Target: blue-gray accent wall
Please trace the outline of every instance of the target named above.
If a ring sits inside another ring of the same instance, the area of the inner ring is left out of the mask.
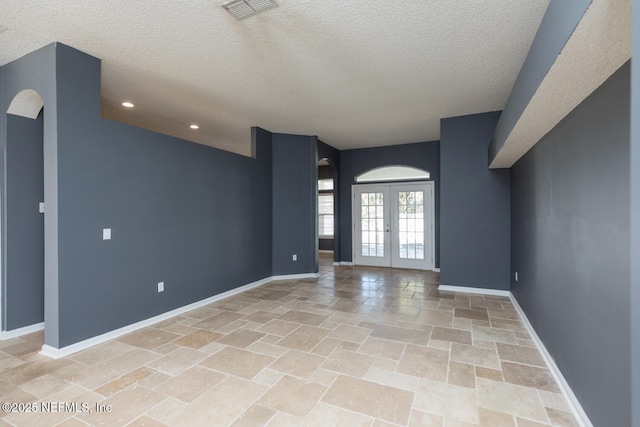
[[[45,302],[45,343],[57,349],[273,275],[272,274],[272,135],[261,129],[254,130],[256,152],[253,159],[100,118],[100,61],[67,46],[57,43],[2,68],[2,105],[5,111],[14,95],[22,89],[33,88],[44,96],[45,169],[56,170],[56,208],[59,220],[56,225],[59,283],[50,292]],[[12,308],[5,315],[22,310],[19,300],[5,300]],[[102,241],[102,228],[112,228],[112,240]],[[6,117],[3,113],[2,147],[6,142]],[[55,77],[55,91],[48,92],[47,84],[51,76]],[[48,146],[53,153],[48,159],[46,145],[53,137],[56,143]],[[165,292],[158,293],[156,284],[165,281]],[[56,72],[39,65],[49,65],[53,59]],[[17,324],[12,317],[2,327]],[[308,152],[315,154],[315,145],[309,143]],[[45,220],[50,213],[49,200]],[[4,254],[16,248],[7,247]],[[7,156],[9,164],[16,160]]]
[[[351,262],[353,257],[352,246],[352,186],[355,182],[356,177],[369,170],[381,167],[398,165],[414,167],[430,172],[431,179],[434,183],[435,193],[435,264],[437,268],[440,264],[440,234],[438,230],[438,226],[440,219],[440,145],[439,141],[417,143],[362,149],[346,150],[340,151],[340,165],[339,174],[340,178],[339,193],[339,231],[340,235],[339,244],[341,261]]]
[[[317,271],[317,163],[317,138],[313,136],[304,136],[273,133],[273,237],[272,241],[273,275],[303,274]],[[292,260],[295,253],[297,261]]]
[[[440,228],[440,252],[441,284],[448,285],[509,290],[510,256],[510,170],[488,170],[487,165],[487,148],[501,112],[486,113],[443,119],[441,123],[440,164],[441,189],[440,206],[441,215]]]
[[[270,138],[266,135],[256,141],[256,158],[249,158],[213,148],[184,141],[100,118],[100,61],[64,45],[57,45],[59,191],[60,347],[68,345],[269,276],[271,272],[272,185],[271,181],[272,159]],[[102,228],[112,228],[112,239],[106,242],[101,239]],[[156,283],[165,282],[165,292],[157,293]]]
[[[8,246],[12,249],[6,253],[6,279],[5,296],[12,302],[4,307],[7,331],[44,322],[44,215],[39,213],[38,204],[44,201],[43,120],[42,111],[36,120],[7,114],[7,134],[6,155],[11,161],[6,164],[5,172],[7,208],[5,212],[6,233],[5,238]]]
[[[47,212],[44,217],[45,251],[44,263],[45,291],[45,307],[44,311],[45,323],[50,326],[45,329],[45,342],[57,346],[59,338],[58,333],[59,313],[58,308],[58,283],[59,279],[58,262],[58,141],[56,62],[57,44],[53,43],[37,50],[17,60],[0,67],[0,154],[3,166],[10,160],[6,158],[7,127],[8,109],[12,100],[22,91],[28,89],[35,90],[44,102],[43,137],[44,171],[44,194]],[[6,168],[3,167],[3,172],[0,176],[2,193],[2,212],[3,216],[2,233],[3,293],[7,292],[7,249],[5,236],[7,232],[6,215],[7,211],[6,188]],[[3,328],[14,321],[6,318],[7,307],[11,302],[3,297]]]
[[[640,67],[632,58],[631,63],[631,136],[630,159],[630,218],[631,222],[630,243],[630,260],[640,260]],[[637,402],[632,405],[632,427],[640,427],[640,401],[640,262],[632,262],[630,269],[630,313],[631,375],[631,402]],[[640,0],[633,0],[632,17],[633,28],[632,37],[632,44],[633,48],[632,57],[640,58]]]
[[[493,160],[503,145],[535,93],[586,11],[593,0],[551,0],[525,60],[510,94],[501,117],[498,123],[489,148],[489,163]]]
[[[631,424],[630,370],[629,243],[629,191],[630,68],[628,62],[563,120],[512,167],[512,270],[519,273],[519,282],[513,282],[512,291],[521,306],[595,426],[627,426]]]

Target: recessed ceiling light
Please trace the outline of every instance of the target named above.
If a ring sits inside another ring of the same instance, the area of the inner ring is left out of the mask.
[[[123,102],[122,105],[127,108],[133,108],[134,106],[134,104],[130,102]]]
[[[190,128],[195,130],[200,128],[199,127],[197,124],[192,124],[191,123]]]

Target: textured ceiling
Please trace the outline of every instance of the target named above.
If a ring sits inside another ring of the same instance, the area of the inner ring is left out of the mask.
[[[549,0],[408,0],[400,2],[361,0],[340,1],[278,0],[279,7],[239,22],[221,8],[222,0],[89,1],[85,0],[0,0],[0,25],[8,29],[0,34],[0,66],[56,40],[102,59],[102,113],[105,117],[246,155],[250,153],[250,127],[256,125],[274,132],[314,135],[338,149],[369,147],[439,139],[440,118],[502,109],[534,37]],[[125,110],[120,104],[127,99],[137,106]],[[197,132],[187,128],[192,122],[201,125]]]

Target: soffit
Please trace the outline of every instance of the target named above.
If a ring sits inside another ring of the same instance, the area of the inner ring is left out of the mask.
[[[510,168],[577,106],[599,87],[631,57],[631,0],[593,0],[591,4],[513,128],[503,145],[490,164],[490,168]]]

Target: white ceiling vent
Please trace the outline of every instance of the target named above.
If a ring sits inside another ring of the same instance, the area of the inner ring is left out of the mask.
[[[221,5],[238,20],[241,20],[278,6],[275,0],[234,0]]]

